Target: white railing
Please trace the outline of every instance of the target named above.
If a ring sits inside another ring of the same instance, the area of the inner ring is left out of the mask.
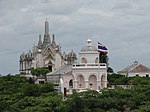
[[[87,63],[89,64],[86,63],[84,64],[75,64],[74,63],[73,68],[86,68],[84,67],[89,68],[98,68],[98,67],[102,68],[106,68],[106,63],[98,63],[100,64],[96,63]]]

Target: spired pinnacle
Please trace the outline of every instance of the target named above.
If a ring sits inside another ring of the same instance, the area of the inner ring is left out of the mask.
[[[46,17],[45,26],[45,34],[49,34],[49,21],[48,23],[47,19]]]
[[[39,36],[38,47],[41,48],[42,48],[42,45],[41,34]]]
[[[55,36],[53,33],[52,38],[52,43],[53,47],[56,47]]]
[[[51,44],[50,36],[49,31],[49,23],[46,18],[45,25],[45,31],[43,45],[44,47],[49,44]]]

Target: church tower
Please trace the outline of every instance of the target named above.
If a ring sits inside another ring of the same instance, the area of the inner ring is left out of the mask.
[[[45,25],[45,32],[44,37],[43,46],[45,47],[49,44],[51,44],[50,36],[49,31],[49,23],[46,18]]]

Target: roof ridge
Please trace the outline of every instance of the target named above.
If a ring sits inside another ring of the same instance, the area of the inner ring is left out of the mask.
[[[142,64],[135,64],[133,65],[137,65],[130,69],[130,71],[131,71],[138,66]]]

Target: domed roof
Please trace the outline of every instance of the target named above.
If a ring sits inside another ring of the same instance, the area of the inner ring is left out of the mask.
[[[25,53],[23,52],[20,56],[20,61],[23,61],[25,58]]]
[[[32,60],[33,58],[32,52],[29,50],[29,51],[26,55],[26,60]]]
[[[30,50],[28,50],[30,51],[26,54],[27,58],[31,58],[32,56],[32,54]]]
[[[93,46],[84,46],[81,50],[81,52],[93,51],[97,51],[97,48]]]
[[[94,46],[92,46],[92,43],[90,39],[87,40],[87,45],[82,48],[81,51],[82,52],[95,51],[97,51],[97,48]]]
[[[72,50],[68,55],[68,58],[77,58],[77,57],[76,53]]]

